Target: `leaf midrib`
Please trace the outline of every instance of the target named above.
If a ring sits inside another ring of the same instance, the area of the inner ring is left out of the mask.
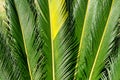
[[[51,22],[51,18],[50,5],[50,0],[48,0],[49,10],[50,23],[50,31],[51,39],[51,43],[52,55],[52,74],[53,80],[55,80],[55,69],[54,65],[55,67],[54,62],[55,64],[54,59],[54,53],[53,49],[54,51],[53,43],[52,30],[51,26],[52,26]]]

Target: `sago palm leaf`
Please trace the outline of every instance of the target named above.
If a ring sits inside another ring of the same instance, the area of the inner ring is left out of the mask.
[[[4,80],[102,80],[112,80],[119,79],[119,76],[115,77],[114,73],[119,75],[117,71],[119,66],[119,54],[120,56],[119,49],[119,24],[120,11],[119,13],[120,7],[120,0],[6,0],[6,7],[7,19],[6,23],[8,24],[6,28],[7,34],[4,38],[4,34],[0,33],[0,73],[2,73],[0,79]]]
[[[7,27],[8,31],[8,40],[11,50],[12,48],[11,52],[12,50],[12,54],[15,58],[15,62],[16,60],[17,66],[18,66],[20,71],[19,72],[19,77],[20,79],[24,79],[26,78],[30,79],[29,70],[27,60],[25,49],[23,38],[22,30],[19,19],[19,15],[18,14],[15,6],[15,2],[14,2],[11,0],[6,0],[6,10],[8,18],[8,29]],[[18,74],[17,72],[16,74]],[[14,80],[14,77],[13,78]]]
[[[51,1],[43,1],[39,0],[35,3],[38,3],[37,8],[38,13],[37,20],[36,19],[36,14],[34,14],[34,10],[32,4],[34,4],[33,2],[28,0],[28,1],[17,0],[11,1],[13,0],[6,0],[7,7],[8,21],[9,26],[8,29],[8,33],[10,40],[9,44],[12,50],[12,53],[16,60],[19,68],[22,76],[19,76],[20,79],[25,79],[38,80],[45,79],[49,80],[62,79],[72,79],[74,78],[74,74],[76,61],[77,52],[78,48],[77,49],[78,44],[76,40],[76,38],[74,34],[74,29],[73,24],[74,26],[74,20],[72,20],[72,15],[67,12],[72,12],[69,8],[71,3],[73,2],[69,1],[61,1],[63,0],[57,1],[55,0]],[[23,74],[22,68],[25,69],[24,74],[26,74],[27,75],[22,75]],[[55,7],[52,5],[56,3]],[[15,79],[14,77],[11,79]],[[45,11],[46,9],[47,13]],[[54,9],[51,8],[56,8]],[[55,15],[52,14],[57,14]],[[43,46],[41,45],[44,44]]]
[[[75,70],[75,66],[77,53],[77,49],[78,43],[76,42],[76,38],[74,32],[74,26],[73,28],[74,23],[73,16],[69,13],[73,10],[69,7],[72,6],[72,1],[70,0],[65,0],[67,1],[61,0],[49,0],[41,1],[43,0],[38,0],[38,4],[39,4],[38,8],[39,16],[39,22],[38,22],[40,27],[42,36],[44,40],[44,44],[43,49],[45,53],[47,59],[47,63],[49,60],[49,63],[47,64],[46,64],[48,72],[52,70],[52,75],[47,77],[46,79],[49,80],[53,79],[54,80],[60,80],[69,79],[73,79],[74,75],[73,75]],[[49,64],[52,64],[50,68]],[[51,61],[52,59],[52,62],[50,62]],[[48,75],[47,73],[46,75]]]
[[[18,62],[16,63],[20,63],[17,65],[20,66],[21,72],[22,76],[23,75],[20,79],[24,79],[39,80],[37,79],[36,78],[36,74],[39,72],[39,74],[40,74],[39,70],[38,70],[41,65],[42,65],[40,61],[41,61],[43,57],[44,58],[42,53],[40,49],[41,49],[41,44],[42,46],[41,41],[42,41],[38,35],[36,31],[37,26],[36,28],[35,18],[36,16],[34,12],[34,8],[33,8],[32,4],[34,4],[32,0],[31,2],[30,0],[24,2],[24,1],[17,0],[13,1],[14,0],[8,0],[10,7],[10,9],[8,5],[8,8],[12,11],[8,11],[8,12],[12,12],[13,13],[8,13],[8,17],[10,21],[10,26],[11,24],[10,29],[12,34],[11,34],[12,36],[11,37],[13,40],[11,44],[13,44],[12,47],[14,49],[13,52],[17,58],[16,58]],[[27,9],[27,13],[26,11]],[[37,35],[37,39],[36,37]]]
[[[89,0],[87,5],[87,9],[85,18],[83,27],[82,34],[80,41],[80,44],[78,58],[78,62],[76,66],[77,67],[76,78],[79,80],[99,80],[101,76],[101,73],[103,69],[105,64],[105,60],[108,54],[109,47],[110,47],[113,40],[116,35],[114,30],[116,23],[117,25],[117,20],[120,14],[119,11],[120,5],[120,1],[116,0],[97,0],[99,1],[93,0]]]

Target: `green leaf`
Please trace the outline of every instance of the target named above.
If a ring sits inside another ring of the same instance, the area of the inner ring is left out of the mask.
[[[45,59],[44,58],[42,62],[45,61],[44,63],[44,67],[42,68],[41,69],[41,74],[42,75],[36,74],[42,78],[40,79],[44,79],[49,80],[47,79],[52,80],[53,80],[53,76],[52,63],[52,54],[51,39],[50,24],[49,9],[48,0],[37,0],[36,5],[37,3],[37,11],[38,13],[37,24],[39,28],[40,34],[43,40],[43,44],[44,44],[42,49]],[[43,71],[44,70],[46,71]]]
[[[46,74],[47,80],[59,80],[68,79],[72,79],[74,78],[74,74],[76,61],[78,47],[77,38],[75,37],[74,30],[75,29],[73,25],[74,25],[73,15],[71,15],[72,13],[72,9],[69,9],[72,4],[72,1],[68,0],[58,0],[59,1],[54,0],[44,1],[38,0],[38,4],[39,18],[39,26],[41,30],[41,35],[43,39],[44,43],[43,48],[44,53],[45,51],[45,56],[47,59],[46,64],[46,68],[48,71]],[[51,70],[51,73],[48,73],[50,72]],[[48,76],[49,75],[50,75],[52,76]],[[64,2],[66,1],[66,3]],[[52,75],[51,74],[52,72]]]
[[[119,33],[119,24],[116,26],[118,22],[118,18],[120,17],[120,0],[6,0],[6,6],[5,6],[7,17],[7,21],[6,19],[7,26],[5,26],[5,34],[3,32],[0,32],[0,79],[5,80],[63,80],[102,80],[100,79],[106,80],[119,79],[119,73],[115,70],[118,70],[119,63],[119,37],[118,39]],[[0,30],[4,30],[2,26]],[[116,74],[118,77],[115,77]]]
[[[93,75],[98,74],[99,69],[100,71],[102,67],[101,65],[103,62],[106,56],[106,55],[105,52],[106,54],[108,47],[109,49],[109,45],[113,39],[112,37],[111,39],[111,35],[115,36],[113,34],[113,32],[114,28],[117,22],[117,20],[120,14],[119,12],[120,6],[120,1],[116,0],[113,0],[110,12],[106,25],[103,33],[99,48],[98,49],[94,64],[92,69],[90,79],[92,79],[97,78]],[[97,69],[98,71],[96,71]],[[97,64],[98,63],[100,64]]]
[[[29,1],[17,0],[14,1],[16,9],[16,10],[18,14],[18,17],[20,25],[22,35],[24,46],[25,51],[26,55],[27,61],[29,72],[30,79],[32,80],[36,79],[36,74],[39,72],[40,75],[39,68],[40,66],[41,68],[41,64],[42,65],[40,61],[41,61],[43,57],[41,56],[43,56],[41,50],[40,50],[42,45],[41,42],[41,40],[37,33],[35,31],[37,27],[36,28],[35,19],[35,15],[32,10],[30,6]],[[38,38],[35,37],[37,36]]]
[[[110,35],[114,34],[113,33],[114,28],[116,23],[116,19],[120,16],[118,16],[119,14],[118,9],[119,11],[119,4],[116,5],[116,2],[119,3],[119,0],[118,2],[115,0],[114,1],[108,0],[103,0],[105,1],[99,0],[100,1],[89,0],[88,2],[86,16],[85,14],[85,19],[83,27],[82,34],[80,41],[80,44],[78,58],[77,68],[78,70],[76,77],[78,80],[81,79],[98,80],[100,77],[99,73],[100,74],[102,69],[104,65],[104,59],[106,58],[107,54],[107,50],[109,49],[109,45],[113,39]],[[113,19],[112,15],[116,17]],[[110,21],[110,20],[114,20],[115,21]],[[114,7],[116,6],[117,8]],[[114,10],[115,9],[117,10]]]

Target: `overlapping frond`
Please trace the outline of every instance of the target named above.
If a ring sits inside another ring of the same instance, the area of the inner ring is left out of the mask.
[[[0,31],[0,75],[0,79],[13,80],[52,80],[99,80],[101,79],[106,80],[119,79],[119,75],[118,72],[115,72],[119,65],[119,23],[118,18],[120,15],[120,0],[6,0],[6,4],[5,8],[6,8],[7,19],[6,23],[8,24],[6,28],[6,34],[2,34]],[[116,78],[115,74],[118,75]]]
[[[24,3],[22,7],[18,5],[19,0],[15,1],[11,0],[6,0],[6,10],[8,18],[8,28],[7,26],[8,32],[8,40],[10,47],[13,50],[11,51],[13,56],[14,57],[16,62],[16,66],[18,66],[19,70],[19,76],[18,73],[16,73],[20,78],[21,79],[23,80],[27,78],[28,79],[36,79],[35,74],[36,74],[38,69],[40,65],[38,66],[36,65],[40,64],[40,57],[41,59],[43,55],[41,55],[42,52],[40,50],[42,46],[42,40],[40,38],[39,33],[37,33],[37,29],[35,21],[36,17],[35,9],[33,5],[34,5],[34,4],[33,0],[31,3],[29,0]],[[24,16],[22,15],[26,12],[24,10],[26,9],[27,7],[28,12]],[[25,1],[20,1],[23,2]],[[24,27],[24,32],[23,30]],[[27,28],[28,30],[25,29]],[[24,41],[26,40],[27,42]],[[31,57],[30,55],[31,53]],[[21,11],[22,10],[24,11]],[[31,32],[28,32],[29,31]],[[32,67],[34,68],[31,68]],[[13,78],[14,80],[14,77]]]
[[[45,55],[47,59],[46,63],[47,71],[49,68],[49,72],[46,74],[47,76],[46,80],[47,79],[59,80],[68,79],[73,79],[74,77],[75,67],[77,56],[77,45],[78,47],[77,38],[75,36],[74,31],[75,29],[74,24],[73,13],[73,9],[72,11],[73,6],[70,6],[74,3],[70,0],[57,0],[59,1],[54,0],[44,1],[38,0],[38,4],[39,4],[38,8],[39,14],[39,26],[41,30],[42,37],[44,41],[44,45],[45,44],[43,48],[45,53]],[[51,70],[52,68],[52,77],[54,78],[50,78],[50,76],[48,76],[48,74]],[[52,64],[51,66],[49,65]],[[51,61],[53,62],[50,62]]]
[[[118,8],[120,7],[119,4],[117,4],[117,8],[115,8],[116,4],[117,3],[115,2],[119,3],[119,1],[117,2],[117,0],[99,0],[100,1],[89,0],[88,3],[87,10],[83,27],[82,34],[80,41],[79,54],[78,53],[79,58],[78,65],[77,76],[76,76],[78,80],[81,79],[95,80],[100,78],[100,74],[103,68],[104,68],[103,66],[105,65],[104,62],[105,57],[108,55],[107,50],[109,49],[109,45],[113,39],[113,37],[116,35],[111,35],[114,33],[113,30],[115,26],[116,20],[119,16]],[[114,20],[114,22],[111,23],[109,18],[112,18],[110,17],[115,16],[115,12],[114,9],[116,9],[116,18],[112,19],[111,20]],[[112,23],[112,26],[108,25],[108,24]]]
[[[79,55],[79,60],[77,64],[78,64],[78,71],[77,75],[78,73],[77,77],[79,77],[76,79],[88,79],[90,75],[91,70],[94,63],[95,58],[100,42],[104,28],[107,21],[107,19],[111,5],[111,1],[109,0],[110,1],[106,0],[104,1],[98,0],[100,1],[89,0],[87,3],[87,10],[85,16],[84,23],[82,31],[81,35],[82,33],[82,35],[80,39],[80,43],[79,52],[78,57]],[[103,14],[98,14],[101,13]],[[107,4],[104,4],[105,3]]]

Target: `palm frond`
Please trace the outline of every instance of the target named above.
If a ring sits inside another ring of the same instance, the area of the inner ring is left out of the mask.
[[[116,5],[117,0],[103,0],[105,1],[99,0],[100,1],[89,0],[88,3],[87,10],[83,27],[81,39],[80,40],[80,44],[78,57],[79,57],[77,65],[78,69],[77,76],[76,74],[77,79],[82,79],[95,80],[100,78],[100,75],[99,75],[104,64],[104,60],[107,54],[107,50],[109,49],[109,45],[113,39],[109,36],[113,33],[113,29],[116,22],[116,20],[119,16],[119,12],[116,17],[117,18],[111,19],[115,21],[113,22],[109,20],[112,20],[108,18],[112,18],[110,17],[115,16],[115,12],[114,14],[113,11],[116,12],[114,11],[118,12],[116,8],[116,10],[114,10],[115,8],[113,7],[117,6],[119,9],[119,4]],[[107,24],[110,24],[111,22],[111,27]],[[100,14],[101,13],[103,14]]]
[[[26,53],[25,52],[23,40],[21,28],[18,16],[15,5],[14,1],[10,0],[6,0],[6,11],[8,18],[7,24],[8,24],[7,30],[8,34],[8,42],[11,49],[12,55],[13,55],[16,62],[16,67],[17,65],[20,70],[19,72],[20,76],[20,79],[24,79],[26,78],[30,79],[28,68],[26,56]],[[16,74],[18,74],[17,72]],[[25,74],[27,75],[24,75]],[[13,78],[14,80],[14,77]]]
[[[84,21],[87,8],[86,10],[87,7],[88,1],[89,0],[74,0],[73,5],[73,13],[75,20],[75,29],[76,37],[77,35],[79,42],[80,40],[80,39],[82,32],[83,26],[85,19]]]
[[[8,28],[9,45],[11,46],[12,50],[12,54],[15,58],[17,65],[18,66],[20,70],[20,73],[22,76],[23,77],[19,79],[35,79],[35,74],[37,71],[39,67],[37,66],[39,62],[39,58],[43,55],[41,55],[41,51],[39,50],[38,49],[38,45],[41,45],[41,40],[38,36],[38,35],[35,30],[36,30],[37,26],[36,28],[35,19],[36,15],[33,10],[35,10],[32,5],[29,4],[33,4],[33,2],[27,1],[23,4],[19,6],[19,4],[18,6],[19,0],[15,1],[11,0],[6,0],[6,3],[7,7],[6,7],[8,19],[8,25],[11,25]],[[25,12],[24,9],[26,9],[29,11],[26,13],[27,14],[23,16],[24,11]],[[19,1],[22,3],[25,1]],[[30,30],[26,30],[26,28],[28,29]],[[38,37],[36,40],[36,36]],[[41,50],[41,46],[39,46],[40,48]],[[23,11],[21,11],[22,9]],[[31,57],[30,55],[31,53]],[[38,39],[40,40],[37,40]]]
[[[104,60],[107,55],[107,49],[109,49],[109,43],[110,45],[113,40],[113,38],[111,38],[111,34],[114,38],[115,34],[113,36],[114,29],[117,22],[117,20],[120,14],[118,11],[120,8],[120,1],[114,0],[113,0],[109,15],[105,28],[103,34],[100,44],[100,45],[97,52],[96,60],[92,69],[92,70],[90,79],[94,78],[93,79],[97,77],[93,76],[99,73],[99,72],[98,71],[102,71],[100,70],[103,68],[102,64],[104,64]],[[97,72],[96,69],[97,70],[98,70]],[[118,8],[115,8],[116,7]],[[100,64],[97,64],[98,63]]]
[[[55,1],[57,0],[44,1],[38,0],[39,20],[39,28],[40,26],[42,36],[44,43],[43,49],[45,53],[45,57],[47,58],[46,65],[48,69],[46,70],[48,71],[50,71],[45,74],[47,75],[47,79],[52,80],[50,79],[56,80],[55,79],[59,80],[68,79],[73,79],[74,77],[75,66],[76,62],[77,51],[78,47],[77,49],[78,44],[76,40],[78,39],[76,37],[75,39],[74,28],[74,21],[73,16],[72,5],[70,8],[70,4],[71,6],[73,2],[70,0],[61,0]],[[51,70],[52,72],[53,79],[48,76],[49,75],[52,73],[49,73]],[[50,62],[51,61],[53,62]],[[51,64],[53,65],[50,65]]]
[[[37,20],[37,24],[39,28],[40,34],[43,40],[43,45],[44,43],[42,50],[44,55],[44,59],[43,58],[42,63],[44,61],[44,64],[42,65],[44,65],[41,69],[40,67],[41,71],[41,76],[40,74],[41,79],[45,79],[48,80],[46,79],[53,80],[53,76],[52,65],[52,52],[51,43],[51,39],[50,24],[49,9],[49,5],[48,0],[37,0],[36,2],[37,6],[37,10],[38,14],[37,12],[38,15]]]
[[[14,3],[15,3],[16,11],[17,11],[20,24],[21,32],[22,32],[22,36],[23,40],[22,40],[24,44],[24,47],[26,55],[27,61],[29,72],[30,78],[31,80],[35,79],[38,80],[42,78],[38,77],[38,79],[36,75],[39,73],[40,75],[41,73],[39,70],[39,69],[42,65],[43,61],[41,64],[42,59],[44,59],[44,57],[41,50],[42,46],[42,41],[39,35],[39,31],[37,34],[36,30],[37,30],[35,19],[36,15],[32,12],[34,12],[30,4],[29,5],[29,1],[17,0],[15,0]]]
[[[119,27],[119,23],[118,19],[120,15],[119,11],[120,9],[120,0],[6,0],[6,4],[5,8],[6,8],[7,19],[6,23],[7,23],[6,29],[4,34],[0,32],[0,79],[5,80],[27,80],[25,79],[32,80],[102,80],[100,79],[106,80],[119,79],[119,75],[116,70],[119,66]],[[117,77],[114,76],[117,75]]]

